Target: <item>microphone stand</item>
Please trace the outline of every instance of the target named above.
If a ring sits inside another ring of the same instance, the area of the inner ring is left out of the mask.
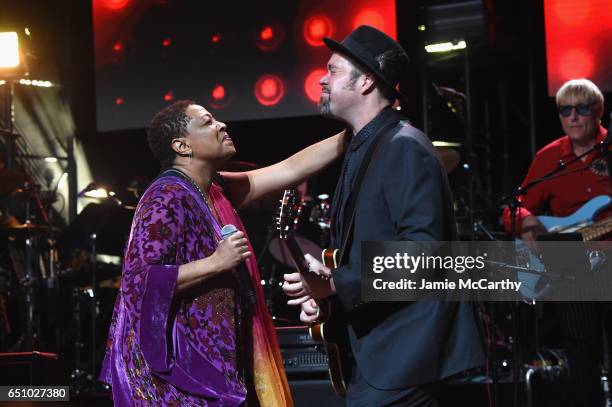
[[[609,149],[605,149],[606,163],[607,161],[608,168],[608,172],[609,178],[612,184],[612,153]],[[608,144],[612,143],[609,141],[612,136],[612,113],[610,113],[610,120],[606,137],[607,138],[603,141],[608,141]]]

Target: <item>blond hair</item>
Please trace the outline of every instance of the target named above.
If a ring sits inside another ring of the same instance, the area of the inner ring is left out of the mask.
[[[573,79],[568,81],[561,86],[556,95],[556,102],[557,106],[565,104],[575,105],[579,103],[594,104],[598,105],[596,111],[600,118],[603,114],[604,108],[604,97],[601,91],[594,83],[587,79],[582,78],[580,79]]]

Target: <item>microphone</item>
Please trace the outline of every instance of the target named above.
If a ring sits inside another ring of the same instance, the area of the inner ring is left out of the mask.
[[[238,277],[240,284],[245,296],[248,303],[253,305],[257,304],[255,290],[252,283],[249,272],[244,263],[241,263],[237,268]],[[224,240],[239,230],[232,224],[227,224],[222,227],[221,233]]]

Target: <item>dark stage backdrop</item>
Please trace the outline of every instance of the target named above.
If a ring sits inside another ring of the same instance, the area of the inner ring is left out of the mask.
[[[318,81],[323,74],[329,52],[321,40],[324,35],[340,39],[358,25],[367,24],[375,26],[396,38],[396,5],[394,0],[315,0],[297,1],[277,0],[255,1],[226,0],[222,1],[156,0],[92,0],[94,35],[97,125],[98,131],[106,131],[146,127],[155,111],[177,99],[192,99],[205,105],[221,120],[232,121],[315,115],[320,91]]]

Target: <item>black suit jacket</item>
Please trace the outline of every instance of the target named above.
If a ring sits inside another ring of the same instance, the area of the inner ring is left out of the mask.
[[[348,330],[353,354],[362,376],[369,385],[381,389],[399,389],[436,381],[484,363],[483,347],[471,304],[434,301],[407,303],[387,302],[363,303],[361,299],[361,241],[448,241],[456,239],[455,223],[452,198],[444,168],[432,144],[423,133],[406,123],[402,123],[391,137],[384,137],[364,177],[357,201],[353,233],[346,250],[345,263],[332,272],[339,302],[346,313],[349,323]],[[342,239],[335,239],[337,245]]]

